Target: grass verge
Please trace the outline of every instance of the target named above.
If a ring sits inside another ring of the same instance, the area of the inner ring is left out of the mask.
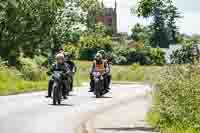
[[[39,70],[37,66],[29,60],[25,60],[25,65],[23,70],[19,71],[14,68],[9,68],[5,66],[1,65],[0,66],[0,95],[8,95],[21,93],[28,92],[45,90],[47,89],[48,79],[45,75],[44,69]],[[151,80],[155,73],[160,70],[160,67],[150,66],[140,66],[137,64],[132,64],[134,65],[118,66],[112,66],[112,81],[115,82],[122,82],[120,83],[127,82],[145,82]],[[92,62],[84,61],[76,61],[77,69],[77,71],[74,78],[74,84],[75,86],[79,86],[84,82],[89,82],[89,73],[91,68]],[[31,62],[29,63],[26,62]],[[34,70],[33,72],[31,71]],[[35,80],[32,79],[37,79]]]
[[[152,107],[150,111],[147,115],[146,119],[149,124],[154,127],[159,127],[161,133],[200,133],[200,105],[199,107],[200,99],[199,95],[200,93],[200,70],[198,66],[184,65],[186,66],[174,65],[171,66],[167,66],[163,68],[161,73],[156,75],[160,78],[154,81],[154,86],[155,86],[153,94],[153,103]]]

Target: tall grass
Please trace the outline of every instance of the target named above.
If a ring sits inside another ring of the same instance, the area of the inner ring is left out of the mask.
[[[112,80],[115,81],[124,81],[139,82],[143,82],[147,81],[152,80],[155,78],[154,75],[154,73],[156,73],[160,71],[161,69],[161,67],[153,66],[141,66],[137,64],[132,64],[134,65],[117,65],[111,66]],[[92,62],[84,61],[78,61],[76,62],[78,70],[75,76],[76,83],[77,82],[88,81],[89,79],[89,72],[91,68],[92,64]]]
[[[47,81],[46,80],[42,81],[32,81],[24,80],[23,77],[22,73],[21,73],[17,70],[14,68],[9,68],[5,66],[1,65],[0,68],[0,95],[4,95],[15,94],[25,92],[35,91],[40,90],[46,89],[47,85]]]
[[[151,125],[160,127],[162,133],[196,133],[200,132],[200,96],[199,97],[200,91],[200,71],[199,67],[187,65],[185,66],[178,66],[174,65],[172,66],[164,67],[159,79],[160,80],[156,80],[155,85],[155,89],[153,95],[153,103],[151,111],[147,114],[147,120]]]
[[[36,81],[47,80],[46,69],[42,67],[42,62],[44,62],[44,58],[43,60],[42,57],[35,57],[34,59],[26,58],[21,57],[19,60],[20,61],[20,65],[19,69],[22,74],[23,78],[27,80],[34,81]]]

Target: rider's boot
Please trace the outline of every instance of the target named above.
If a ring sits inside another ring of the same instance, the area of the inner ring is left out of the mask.
[[[64,94],[63,99],[65,99],[66,101],[67,97],[66,94],[65,96]]]
[[[74,91],[73,90],[73,76],[71,79],[70,88],[70,92]]]
[[[87,92],[94,92],[94,89],[93,88],[89,88],[91,89]]]
[[[110,90],[106,89],[103,91],[103,95],[107,94],[109,91]]]
[[[94,92],[94,80],[91,80],[90,83],[90,87],[89,92]]]
[[[53,85],[53,80],[51,80],[53,79],[49,80],[48,87],[48,95],[44,97],[48,98],[51,98],[52,87]]]

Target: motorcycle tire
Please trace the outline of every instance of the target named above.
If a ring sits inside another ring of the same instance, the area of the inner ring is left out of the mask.
[[[57,103],[57,90],[58,90],[55,85],[54,87],[53,85],[53,105],[56,105]]]
[[[101,96],[100,86],[100,82],[99,81],[95,83],[95,92],[96,98],[100,98]]]

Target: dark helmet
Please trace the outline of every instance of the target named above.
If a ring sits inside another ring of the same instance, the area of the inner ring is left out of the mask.
[[[114,58],[115,57],[111,54],[107,54],[106,59],[107,57],[108,62],[112,62]]]
[[[71,60],[73,56],[72,55],[71,53],[66,52],[64,53],[68,60]]]
[[[199,49],[197,45],[193,45],[192,48],[192,54],[197,56],[198,55],[200,54]]]

